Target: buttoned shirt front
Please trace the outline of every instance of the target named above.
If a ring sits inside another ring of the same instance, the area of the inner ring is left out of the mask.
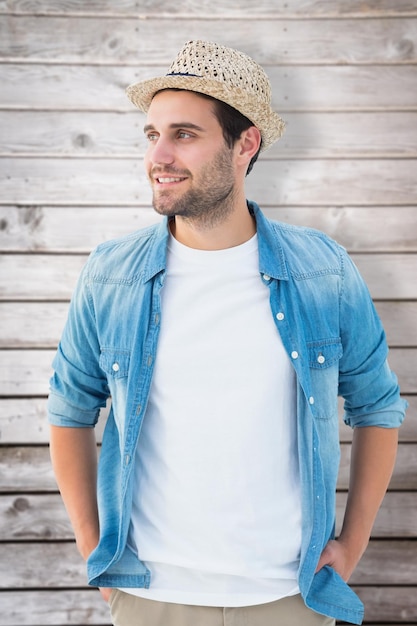
[[[339,465],[338,394],[344,397],[345,421],[353,427],[378,426],[386,428],[398,427],[403,420],[406,404],[400,397],[396,376],[389,370],[385,335],[366,286],[346,251],[322,232],[268,221],[254,202],[247,204],[256,218],[259,248],[259,277],[270,289],[271,314],[297,375],[297,430],[302,502],[302,540],[299,575],[299,586],[307,606],[320,613],[354,623],[361,623],[364,608],[357,596],[332,568],[326,567],[315,573],[319,557],[328,540],[334,537],[336,485]],[[160,293],[165,278],[168,225],[165,219],[159,224],[97,247],[83,269],[71,302],[67,321],[55,359],[48,409],[50,423],[60,426],[90,428],[95,426],[100,410],[111,396],[111,409],[104,432],[98,473],[98,500],[100,520],[100,542],[88,560],[89,584],[103,587],[147,587],[152,583],[149,571],[126,544],[132,504],[132,465],[150,390],[161,316]]]

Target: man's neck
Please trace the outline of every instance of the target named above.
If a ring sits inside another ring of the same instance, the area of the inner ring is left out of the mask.
[[[245,201],[237,207],[222,221],[215,224],[207,223],[202,220],[186,218],[178,216],[171,220],[170,225],[170,229],[173,236],[182,244],[192,248],[204,250],[217,250],[230,248],[241,244],[247,241],[256,234],[256,223],[254,217],[250,214]]]

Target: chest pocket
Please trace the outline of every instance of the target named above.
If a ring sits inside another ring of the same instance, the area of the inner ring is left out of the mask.
[[[318,418],[323,419],[329,419],[337,415],[337,406],[339,371],[339,361],[343,354],[342,344],[340,338],[331,339],[307,343],[308,351],[310,372],[314,401],[315,413]]]
[[[130,352],[128,351],[103,348],[100,355],[100,366],[106,374],[109,381],[127,377],[129,372]]]
[[[308,343],[309,361],[310,368],[325,369],[332,366],[339,361],[343,353],[342,344],[340,338],[332,339]]]
[[[115,421],[117,429],[119,433],[120,440],[124,441],[125,436],[126,414],[128,380],[130,357],[130,352],[125,350],[120,350],[109,348],[102,348],[100,356],[100,366],[106,375],[111,397],[111,415]]]

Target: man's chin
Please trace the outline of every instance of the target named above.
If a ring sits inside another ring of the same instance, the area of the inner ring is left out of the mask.
[[[159,203],[153,203],[153,207],[156,212],[160,215],[170,217],[177,215],[175,210],[172,206],[162,205]]]
[[[152,201],[154,210],[159,214],[165,216],[169,217],[175,215],[176,211],[176,204],[173,200],[173,197],[169,198],[167,193],[160,192],[156,193],[154,192]]]
[[[169,201],[168,198],[157,197],[153,196],[153,207],[156,212],[161,215],[169,217],[173,217],[177,215],[181,216],[182,215],[186,216],[188,213],[188,208],[186,204],[182,202]]]

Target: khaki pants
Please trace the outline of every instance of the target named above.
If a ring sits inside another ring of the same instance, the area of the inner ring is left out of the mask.
[[[307,608],[299,595],[289,597],[270,603],[246,607],[228,608],[185,605],[153,601],[122,592],[114,589],[110,598],[110,608],[114,626],[335,626],[335,620],[317,613]]]

